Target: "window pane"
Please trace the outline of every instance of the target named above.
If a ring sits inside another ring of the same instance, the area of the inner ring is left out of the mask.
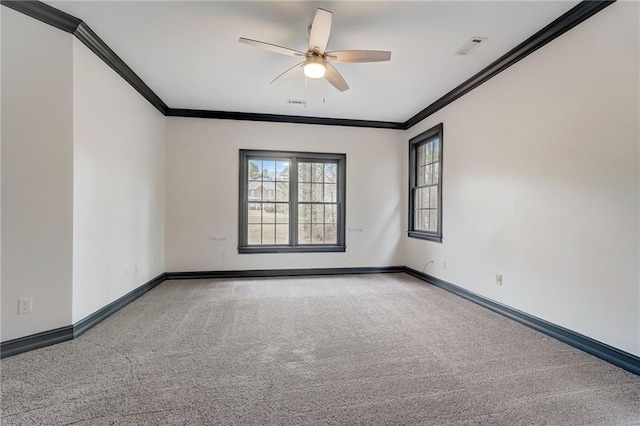
[[[431,142],[430,142],[426,144],[425,145],[425,164],[431,163],[433,161],[432,158],[432,154],[433,146]]]
[[[262,230],[262,244],[275,244],[275,225],[263,225]]]
[[[247,219],[248,217],[248,223],[261,223],[261,213],[262,207],[261,209],[261,204],[255,203],[249,203],[248,206]]]
[[[299,225],[298,228],[298,243],[301,244],[311,244],[311,225]]]
[[[420,166],[424,164],[425,164],[425,145],[421,145],[417,147],[417,165]]]
[[[262,223],[275,223],[275,205],[270,203],[265,203],[261,206],[263,206],[262,217]]]
[[[433,142],[433,161],[439,161],[440,151],[440,141],[439,139],[435,139]]]
[[[248,165],[248,176],[249,180],[261,180],[262,174],[262,161],[258,160],[249,160]]]
[[[275,180],[275,161],[263,161],[263,173],[262,171],[263,180],[267,181],[271,181]]]
[[[248,200],[251,201],[257,201],[261,200],[261,190],[262,182],[258,181],[249,181],[248,184]]]
[[[434,187],[430,187],[429,194],[430,201],[429,202],[431,208],[436,208],[437,210],[438,204],[438,187],[436,186],[432,186]]]
[[[248,244],[251,245],[257,244],[257,245],[261,244],[261,226],[260,224],[254,225],[256,224],[249,224],[248,227]]]
[[[312,226],[312,231],[311,240],[312,244],[323,244],[324,242],[324,226],[321,224],[318,225],[314,224]]]
[[[308,202],[312,201],[311,196],[311,184],[309,183],[300,183],[298,186],[298,198],[300,202]]]
[[[323,223],[324,215],[324,205],[312,205],[312,223],[316,224],[317,223]]]
[[[439,181],[439,162],[435,162],[437,163],[432,164],[433,175],[432,180],[433,178],[433,183],[437,184]]]
[[[276,164],[276,180],[281,181],[289,181],[289,169],[290,167],[289,162],[279,161]]]
[[[298,181],[301,182],[311,182],[311,164],[309,163],[304,163],[300,162],[302,163],[298,163]]]
[[[433,177],[432,175],[433,165],[429,165],[425,166],[425,177],[424,184],[430,184],[434,183],[432,181]]]
[[[418,188],[416,191],[416,208],[428,208],[429,206],[429,189],[428,187],[426,188]]]
[[[437,210],[433,209],[430,209],[429,212],[430,212],[429,219],[429,230],[433,232],[437,232]]]
[[[330,224],[336,224],[337,222],[337,206],[335,205],[326,205],[325,207],[325,211],[324,222]]]
[[[335,184],[325,184],[324,187],[324,202],[337,202],[337,185]]]
[[[284,225],[279,224],[277,225],[276,226],[276,244],[289,244],[289,228],[288,224]]]
[[[425,170],[424,166],[418,166],[417,169],[417,174],[416,185],[419,186],[424,185],[425,177]]]
[[[420,209],[415,211],[415,217],[414,221],[415,221],[414,225],[416,230],[429,231],[429,210],[425,209]]]
[[[311,196],[312,200],[310,201],[318,202],[322,202],[323,200],[323,185],[321,184],[313,183],[312,186],[312,192]]]
[[[311,205],[307,204],[300,204],[298,207],[298,222],[301,223],[311,223]]]
[[[276,223],[280,223],[287,224],[289,223],[289,205],[287,204],[279,203],[275,205],[276,207]]]
[[[260,188],[262,193],[262,197],[263,201],[275,201],[275,197],[276,193],[275,188],[275,182],[263,181],[261,187],[258,188]]]
[[[325,182],[332,183],[336,183],[337,181],[337,164],[333,163],[325,163],[324,166],[325,178]]]
[[[324,164],[322,163],[313,163],[313,169],[312,182],[318,183],[322,183],[324,180]]]
[[[325,225],[325,238],[324,242],[327,244],[337,244],[337,229],[335,225]]]
[[[277,182],[276,185],[276,201],[288,201],[289,199],[289,183],[287,182]]]

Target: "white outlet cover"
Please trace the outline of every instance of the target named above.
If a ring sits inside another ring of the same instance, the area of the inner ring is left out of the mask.
[[[28,297],[30,298],[19,298],[18,314],[24,314],[31,313],[32,311],[32,298]]]

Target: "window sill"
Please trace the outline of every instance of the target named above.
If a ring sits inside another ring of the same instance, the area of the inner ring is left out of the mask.
[[[416,238],[441,243],[442,241],[442,237],[441,235],[429,234],[423,232],[413,231],[408,231],[407,235],[411,238]]]
[[[315,253],[338,252],[346,252],[346,246],[328,245],[326,246],[261,246],[239,247],[237,252],[240,254],[251,254],[274,253]]]

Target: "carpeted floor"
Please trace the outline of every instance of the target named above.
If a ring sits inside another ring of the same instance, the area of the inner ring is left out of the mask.
[[[77,339],[1,360],[2,423],[7,425],[208,424],[351,424],[506,425],[529,424],[570,425],[640,425],[640,378],[460,298],[404,274],[268,279],[234,279],[167,281]]]

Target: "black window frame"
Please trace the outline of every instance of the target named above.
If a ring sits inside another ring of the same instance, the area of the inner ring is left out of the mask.
[[[443,174],[443,122],[414,137],[409,140],[409,190],[408,213],[408,237],[417,238],[437,242],[442,242],[442,218],[443,196],[442,190]],[[427,144],[435,139],[439,139],[438,178],[437,189],[438,187],[437,226],[437,231],[428,231],[415,229],[415,214],[416,192],[418,187],[417,182],[417,151],[419,147]]]
[[[240,167],[238,243],[238,254],[267,253],[304,253],[327,252],[346,252],[345,240],[346,220],[346,154],[309,152],[239,149]],[[248,245],[248,205],[249,201],[248,176],[248,164],[250,159],[290,160],[289,187],[289,245]],[[337,244],[298,244],[298,162],[330,162],[337,163]]]

